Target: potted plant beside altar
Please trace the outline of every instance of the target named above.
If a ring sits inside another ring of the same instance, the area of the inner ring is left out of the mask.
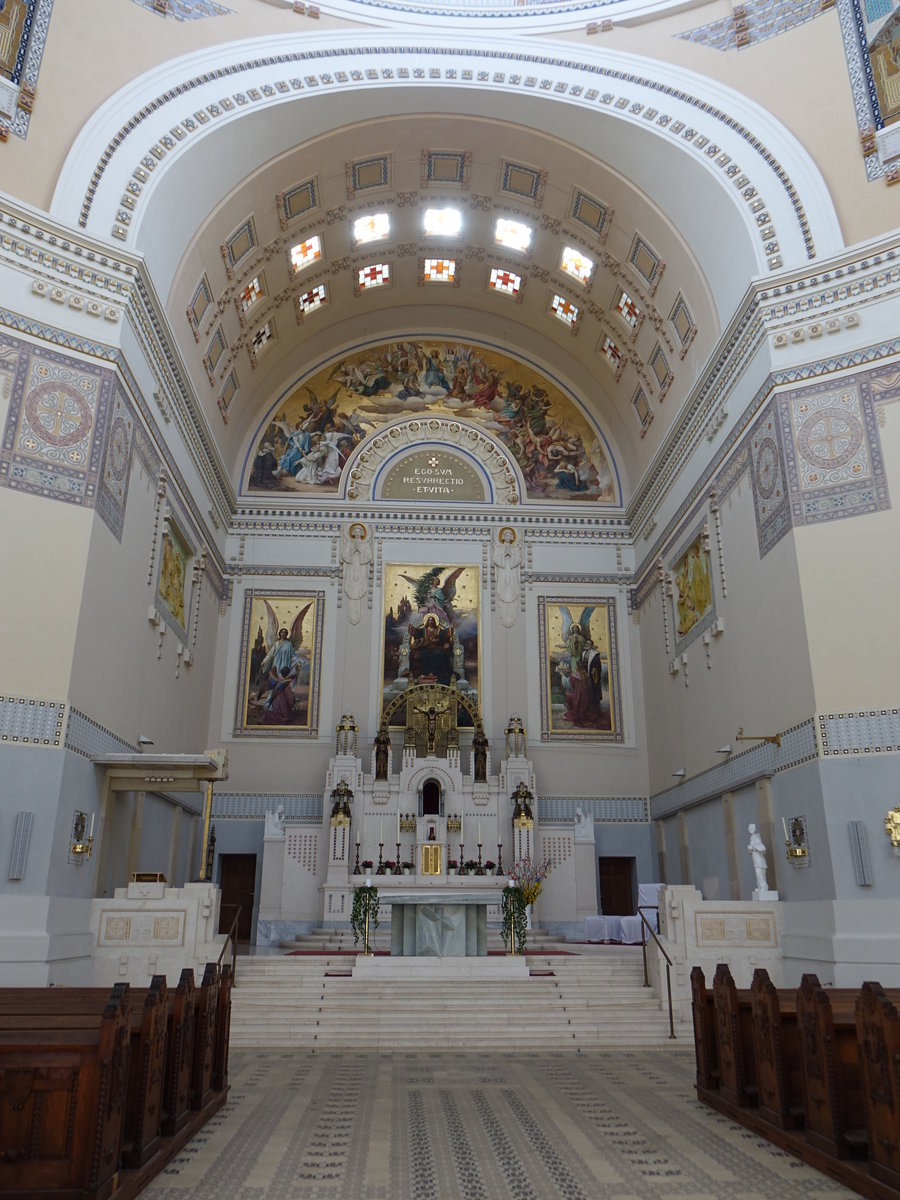
[[[447,867],[449,874],[458,874],[459,870],[459,864],[458,860],[452,858],[448,860]]]
[[[414,862],[406,860],[402,864],[403,875],[409,875],[413,872],[414,866]]]

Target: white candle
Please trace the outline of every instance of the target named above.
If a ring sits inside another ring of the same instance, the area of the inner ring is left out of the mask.
[[[481,823],[479,820],[478,825],[478,844],[480,845],[482,844]]]
[[[783,816],[782,820],[784,832],[785,840],[787,844],[790,840],[788,830],[785,818]]]
[[[356,842],[357,848],[360,844],[360,834],[359,830],[357,830],[356,835]]]
[[[91,820],[89,834],[89,839],[93,838],[94,829],[94,825],[95,815],[93,812],[91,815]]]
[[[397,842],[400,843],[401,823],[401,814],[398,806],[397,815]]]
[[[460,816],[460,844],[463,845],[464,843],[464,839],[463,835],[464,829],[464,812],[462,812]]]
[[[380,835],[379,839],[381,844],[383,845],[383,819],[380,819]]]

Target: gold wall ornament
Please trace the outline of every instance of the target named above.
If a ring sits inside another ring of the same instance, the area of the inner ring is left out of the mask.
[[[780,748],[781,744],[781,734],[771,735],[744,735],[744,727],[739,727],[734,739],[739,742],[748,741],[760,741],[772,744]]]
[[[891,842],[892,847],[896,853],[900,853],[900,807],[896,807],[890,810],[885,818],[885,830]]]
[[[793,816],[789,822],[782,818],[784,833],[787,859],[794,866],[807,866],[809,854],[807,829],[805,819],[801,816]]]
[[[69,861],[79,864],[89,859],[92,853],[94,825],[94,814],[91,815],[89,832],[87,828],[87,814],[81,810],[75,810],[69,850]]]

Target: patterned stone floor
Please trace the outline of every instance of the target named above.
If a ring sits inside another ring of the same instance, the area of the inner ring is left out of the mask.
[[[227,1105],[144,1192],[143,1200],[456,1200],[818,1200],[851,1197],[855,1194],[698,1103],[693,1095],[694,1051],[687,1048],[611,1052],[512,1054],[351,1053],[234,1051],[231,1058],[231,1091]]]

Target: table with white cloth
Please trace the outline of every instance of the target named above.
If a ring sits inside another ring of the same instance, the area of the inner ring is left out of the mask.
[[[658,913],[659,893],[665,885],[661,883],[639,884],[638,893],[638,912],[644,911],[644,915],[655,932],[659,932],[658,919]]]

